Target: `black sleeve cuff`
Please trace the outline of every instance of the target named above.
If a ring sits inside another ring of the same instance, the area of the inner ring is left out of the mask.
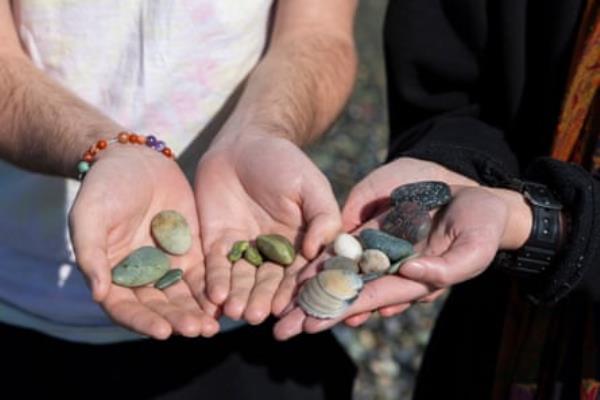
[[[526,174],[527,179],[544,184],[551,188],[561,201],[571,221],[569,229],[563,245],[548,273],[526,286],[526,290],[531,298],[540,303],[555,303],[565,296],[577,286],[577,291],[582,291],[596,301],[600,300],[600,203],[600,183],[588,172],[579,166],[558,161],[548,158],[542,158],[537,160],[531,165]]]

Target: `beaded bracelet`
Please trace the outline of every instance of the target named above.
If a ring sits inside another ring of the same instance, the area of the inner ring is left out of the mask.
[[[159,140],[153,135],[144,136],[129,132],[122,132],[112,139],[101,139],[84,153],[81,161],[77,165],[78,179],[82,180],[90,169],[93,162],[97,154],[101,151],[105,149],[111,144],[115,143],[128,144],[126,143],[145,145],[163,154],[168,158],[174,158],[174,154],[170,148],[166,146],[165,142]]]

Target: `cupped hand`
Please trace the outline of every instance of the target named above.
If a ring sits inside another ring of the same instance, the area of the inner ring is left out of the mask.
[[[267,262],[257,268],[242,259],[233,265],[226,257],[233,243],[239,240],[254,240],[258,235],[278,233],[284,236],[294,243],[304,257],[311,259],[317,255],[323,244],[332,240],[341,228],[340,212],[328,180],[302,151],[294,144],[286,139],[265,135],[244,135],[234,141],[220,142],[212,146],[199,163],[196,177],[195,190],[199,215],[203,248],[206,255],[206,282],[208,295],[213,302],[223,305],[224,314],[235,319],[243,318],[253,324],[261,323],[272,311],[279,311],[283,306],[273,302],[274,295],[285,276],[295,276],[305,262],[300,256],[293,265],[285,268],[276,264]]]
[[[327,329],[344,319],[351,325],[358,325],[365,321],[373,310],[378,310],[384,316],[391,316],[406,310],[413,302],[430,301],[438,296],[446,288],[477,276],[488,267],[499,249],[517,249],[526,241],[531,225],[531,212],[519,193],[506,190],[475,187],[456,187],[452,188],[454,197],[451,203],[435,217],[433,227],[427,240],[417,245],[417,250],[422,256],[407,262],[399,269],[399,275],[383,277],[366,284],[356,302],[339,318],[327,320],[308,317],[297,307],[278,322],[275,328],[275,336],[280,339],[286,339],[303,331],[313,333]],[[316,272],[316,263],[301,273],[300,282]],[[380,226],[381,214],[377,219],[371,220],[360,228]]]
[[[198,221],[193,193],[189,184],[177,164],[163,155],[144,146],[114,145],[101,153],[83,181],[70,213],[70,232],[78,264],[91,286],[94,298],[115,322],[141,334],[163,339],[174,333],[190,336],[211,336],[218,331],[218,324],[214,317],[217,308],[204,297],[204,274],[203,257],[199,237]],[[153,244],[150,232],[150,220],[162,210],[175,210],[185,216],[192,231],[193,243],[189,252],[184,256],[170,257],[173,265],[184,270],[184,280],[163,291],[151,287],[127,288],[111,284],[111,269],[131,252],[141,246]]]

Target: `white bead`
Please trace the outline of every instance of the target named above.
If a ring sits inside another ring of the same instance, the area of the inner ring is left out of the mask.
[[[362,246],[356,238],[349,234],[344,233],[339,235],[335,240],[334,245],[334,250],[335,254],[339,256],[343,256],[354,260],[358,260],[361,256],[363,251]]]

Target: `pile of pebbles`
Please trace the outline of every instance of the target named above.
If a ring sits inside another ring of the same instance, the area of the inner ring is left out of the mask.
[[[163,290],[182,280],[183,272],[180,268],[171,268],[171,263],[168,254],[179,256],[186,254],[190,250],[192,243],[192,235],[188,224],[183,215],[173,210],[160,211],[152,220],[150,228],[152,237],[159,248],[151,246],[143,246],[133,251],[112,269],[112,282],[120,286],[131,288],[145,286],[154,282],[154,287]]]
[[[382,224],[382,230],[372,229],[364,229],[359,232],[358,237],[345,233],[338,236],[333,245],[334,256],[326,260],[321,271],[315,276],[307,281],[300,291],[297,303],[310,316],[323,319],[340,317],[344,313],[358,296],[363,287],[364,283],[388,274],[395,274],[407,260],[418,257],[413,245],[425,239],[431,230],[432,222],[429,212],[446,204],[451,200],[451,192],[449,186],[442,182],[426,181],[403,185],[395,189],[390,195],[393,205]]]

